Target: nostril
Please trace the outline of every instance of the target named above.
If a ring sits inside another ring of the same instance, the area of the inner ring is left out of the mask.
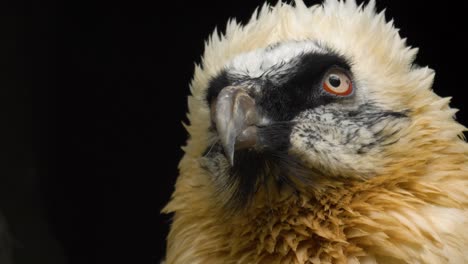
[[[239,134],[236,140],[235,148],[236,150],[248,148],[251,148],[255,146],[257,142],[257,127],[253,126],[249,126],[251,127],[248,127]]]
[[[246,126],[251,126],[259,124],[259,120],[256,107],[255,102],[250,96],[246,95],[243,95],[239,97],[239,107],[241,107],[245,110],[242,111],[245,111],[244,116],[245,114],[245,119],[244,121]]]

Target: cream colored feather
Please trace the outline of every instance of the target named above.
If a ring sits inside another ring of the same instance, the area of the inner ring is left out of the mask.
[[[383,13],[376,13],[373,0],[363,8],[352,1],[340,2],[329,0],[323,4],[307,7],[299,0],[293,5],[279,3],[273,7],[264,5],[244,27],[230,20],[224,34],[214,33],[206,44],[202,64],[197,66],[191,86],[192,95],[188,99],[190,125],[186,126],[190,137],[184,149],[185,155],[179,165],[180,173],[172,199],[162,212],[175,214],[168,239],[166,263],[412,263],[468,263],[468,146],[461,138],[465,128],[452,119],[456,111],[448,107],[449,99],[438,96],[431,91],[434,73],[431,69],[412,64],[418,50],[406,46],[391,22],[386,22]],[[334,182],[329,180],[320,191],[315,189],[297,196],[286,192],[269,207],[259,201],[244,213],[228,215],[218,201],[210,176],[200,165],[199,159],[209,146],[210,111],[204,98],[210,79],[236,56],[276,43],[292,40],[318,40],[354,61],[353,71],[371,99],[391,109],[400,110],[409,109],[410,124],[403,129],[400,140],[388,148],[384,156],[367,160],[375,169],[375,175],[364,181],[351,178]]]

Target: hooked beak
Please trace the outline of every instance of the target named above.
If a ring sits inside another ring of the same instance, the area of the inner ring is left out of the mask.
[[[245,87],[235,86],[229,86],[222,89],[215,102],[212,103],[211,108],[211,113],[212,119],[216,126],[216,128],[226,156],[232,166],[234,163],[234,154],[236,150],[250,148],[254,147],[257,143],[257,132],[258,116],[254,99],[247,94]]]

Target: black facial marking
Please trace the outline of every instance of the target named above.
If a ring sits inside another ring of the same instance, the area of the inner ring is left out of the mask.
[[[228,73],[226,70],[223,70],[214,78],[209,82],[209,85],[207,90],[206,99],[208,103],[212,102],[217,96],[223,88],[230,85],[231,84],[231,80],[229,80]]]
[[[335,53],[320,54],[316,53],[304,53],[296,58],[288,64],[281,62],[266,70],[264,74],[260,77],[240,76],[235,76],[229,73],[228,69],[223,70],[214,78],[210,82],[207,91],[206,99],[208,103],[212,102],[223,88],[230,85],[246,83],[253,84],[260,87],[260,94],[253,95],[262,114],[270,119],[277,121],[287,121],[291,120],[299,113],[305,110],[329,103],[338,99],[323,92],[321,83],[324,75],[330,68],[335,67],[340,68],[346,71],[350,71],[350,64],[341,56]]]
[[[224,69],[215,77],[209,83],[206,96],[207,103],[211,103],[214,100],[223,88],[232,85],[245,84],[247,83],[259,86],[261,93],[254,96],[262,113],[273,120],[280,121],[289,121],[300,112],[306,109],[316,107],[336,100],[337,98],[322,92],[321,88],[321,84],[323,76],[330,68],[335,67],[340,68],[346,71],[350,71],[350,63],[342,56],[331,51],[325,54],[313,53],[305,53],[299,56],[289,63],[282,61],[268,69],[260,76],[254,77],[247,75],[234,75],[229,73],[229,69]]]
[[[263,114],[276,121],[287,121],[291,120],[302,111],[335,101],[338,98],[323,93],[321,89],[321,84],[323,76],[330,68],[335,67],[341,68],[346,71],[350,71],[350,65],[343,57],[333,53],[322,54],[312,53],[306,53],[297,58],[297,62],[289,71],[288,75],[283,76],[285,79],[277,83],[266,80],[262,86],[262,92],[257,101]]]

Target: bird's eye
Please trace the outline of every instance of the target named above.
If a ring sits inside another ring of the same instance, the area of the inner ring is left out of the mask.
[[[342,96],[346,96],[351,94],[353,90],[353,86],[351,80],[346,73],[339,69],[332,69],[326,74],[323,80],[322,85],[325,91],[333,95]]]

